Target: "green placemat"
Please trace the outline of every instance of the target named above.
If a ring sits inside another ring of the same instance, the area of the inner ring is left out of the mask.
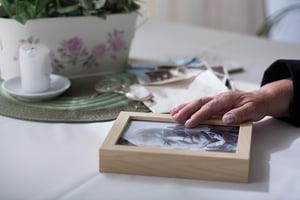
[[[95,93],[94,88],[94,84],[101,79],[111,78],[120,80],[124,85],[129,85],[137,82],[136,78],[133,74],[127,73],[116,74],[94,77],[90,77],[71,79],[71,87],[63,94],[49,101],[35,102],[25,102],[17,99],[11,96],[1,89],[0,90],[0,114],[6,116],[22,119],[36,121],[63,122],[92,122],[112,120],[116,118],[120,111],[126,111],[149,112],[148,108],[142,104],[137,107],[138,102],[133,101],[128,99],[123,95],[115,93],[108,93],[100,94],[92,99],[91,96]]]

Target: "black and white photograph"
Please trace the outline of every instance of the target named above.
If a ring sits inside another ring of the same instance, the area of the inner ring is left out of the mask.
[[[186,128],[182,125],[169,122],[141,121],[137,120],[131,120],[128,125],[123,134],[119,142],[121,144],[123,144],[141,147],[152,147],[166,149],[196,150],[207,151],[230,152],[236,152],[237,144],[238,139],[239,127],[235,126],[213,125],[200,125],[194,128]]]
[[[195,57],[194,62],[188,65],[174,64],[168,64],[168,63],[150,66],[143,67],[139,66],[132,67],[128,70],[132,73],[136,75],[140,83],[140,84],[147,85],[161,85],[165,84],[184,80],[192,78],[209,69],[211,69],[210,68],[207,63],[196,58]]]

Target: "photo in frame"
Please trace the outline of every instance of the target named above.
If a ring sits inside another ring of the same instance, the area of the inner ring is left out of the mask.
[[[166,149],[176,149],[206,151],[232,152],[236,152],[237,143],[238,137],[239,127],[235,126],[208,125],[202,124],[194,128],[186,128],[182,125],[169,122],[142,121],[138,120],[131,120],[128,124],[118,143],[119,144],[135,146],[140,147],[152,147]]]
[[[246,123],[233,126],[224,125],[221,121],[215,120],[206,121],[194,128],[186,128],[182,125],[172,122],[170,114],[141,113],[135,112],[121,112],[101,146],[99,151],[100,155],[100,172],[120,173],[131,174],[195,179],[225,181],[244,182],[248,182],[250,160],[250,156],[252,129],[252,123]]]

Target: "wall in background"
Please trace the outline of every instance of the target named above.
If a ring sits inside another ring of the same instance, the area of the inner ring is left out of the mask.
[[[266,0],[266,12],[268,16],[271,16],[271,18],[276,16],[280,13],[288,8],[288,11],[283,14],[276,23],[272,27],[269,37],[274,40],[300,44],[300,0]]]
[[[147,14],[149,18],[167,21],[196,25],[217,29],[255,35],[257,31],[264,21],[264,0],[144,0],[144,10],[147,10]]]
[[[292,4],[299,4],[300,0],[142,0],[144,17],[147,17],[153,19],[179,23],[189,24],[222,30],[235,32],[252,35],[256,35],[261,27],[265,22],[267,16],[273,15],[281,9]],[[272,28],[270,32],[270,39],[286,42],[295,43],[300,43],[300,16],[300,9],[288,15]]]

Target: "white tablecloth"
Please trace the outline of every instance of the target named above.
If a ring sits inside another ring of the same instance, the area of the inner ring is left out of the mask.
[[[300,200],[300,158],[300,130],[284,122],[272,118],[268,118],[254,125],[251,158],[250,182],[245,184],[224,182],[154,177],[139,176],[134,175],[99,173],[98,169],[99,163],[98,150],[113,122],[67,124],[63,123],[47,123],[24,121],[0,116],[0,199],[6,200],[15,199],[28,199],[32,200],[49,199],[149,199],[225,199],[264,200],[283,199]],[[176,57],[196,56],[208,51],[244,64],[245,72],[233,76],[234,79],[247,81],[258,85],[264,69],[273,61],[279,58],[300,58],[300,46],[276,43],[252,37],[186,26],[149,21],[137,31],[130,54],[131,58],[143,58],[157,60],[164,60]]]

